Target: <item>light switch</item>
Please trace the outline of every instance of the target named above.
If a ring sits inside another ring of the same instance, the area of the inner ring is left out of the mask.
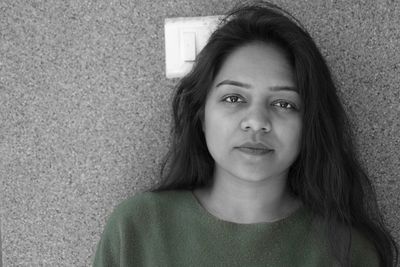
[[[196,53],[196,33],[194,32],[183,32],[181,38],[182,47],[181,45],[182,58],[184,62],[191,62],[195,61]]]
[[[217,26],[222,16],[207,16],[205,17],[189,17],[167,18],[165,20],[165,45],[166,67],[166,74],[167,78],[177,78],[182,77],[191,70],[197,55],[206,44],[211,34]]]

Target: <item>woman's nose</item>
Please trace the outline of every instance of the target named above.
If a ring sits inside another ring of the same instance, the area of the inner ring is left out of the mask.
[[[242,130],[247,131],[252,130],[256,132],[261,131],[266,132],[270,132],[272,128],[269,111],[264,107],[256,108],[249,109],[247,113],[242,120],[240,126]]]

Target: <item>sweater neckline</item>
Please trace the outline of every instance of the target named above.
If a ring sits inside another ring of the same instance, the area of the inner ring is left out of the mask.
[[[270,222],[246,223],[239,223],[225,220],[217,217],[209,212],[200,202],[197,198],[192,190],[188,190],[188,194],[192,204],[193,204],[195,209],[199,214],[201,216],[207,219],[216,223],[235,226],[248,227],[268,227],[275,226],[287,223],[292,221],[296,221],[300,217],[304,216],[306,212],[306,208],[302,205],[287,216],[278,220]]]

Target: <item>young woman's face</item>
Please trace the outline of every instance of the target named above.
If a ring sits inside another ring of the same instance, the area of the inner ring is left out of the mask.
[[[300,144],[302,123],[302,104],[300,96],[296,90],[292,69],[281,49],[276,46],[262,43],[252,43],[237,49],[226,59],[214,81],[206,101],[203,125],[203,129],[209,151],[215,161],[215,175],[223,175],[254,182],[272,178],[282,178],[286,179],[289,168],[298,156]]]

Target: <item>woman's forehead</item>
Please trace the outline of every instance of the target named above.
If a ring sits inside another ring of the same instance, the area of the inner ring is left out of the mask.
[[[294,81],[294,77],[291,65],[282,49],[275,45],[256,42],[240,47],[231,53],[224,61],[213,82],[213,88],[225,81],[230,81],[231,84],[235,82],[239,83],[245,88],[262,85],[262,84],[275,87],[295,87]]]

